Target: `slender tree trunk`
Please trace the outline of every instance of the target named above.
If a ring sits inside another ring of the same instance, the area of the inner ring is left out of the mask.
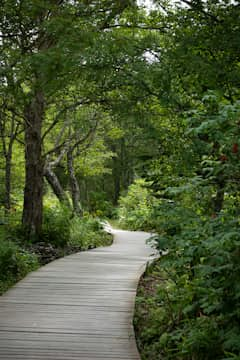
[[[24,195],[24,204],[22,222],[29,236],[34,235],[38,235],[41,231],[42,222],[43,194],[43,185],[44,163],[42,157],[42,144],[41,133],[44,114],[44,98],[42,92],[38,91],[35,95],[30,104],[25,108],[25,169],[26,173]]]
[[[67,159],[68,171],[70,179],[71,196],[72,196],[73,209],[74,213],[78,215],[82,215],[82,210],[80,202],[80,191],[79,186],[75,173],[74,167],[73,154],[71,148],[67,153]]]
[[[12,161],[12,148],[13,142],[10,141],[9,147],[8,149],[8,153],[6,154],[5,161],[5,199],[4,201],[5,211],[6,215],[9,211],[11,207],[11,179]]]
[[[2,142],[3,152],[3,153],[5,160],[5,180],[4,199],[4,204],[5,212],[6,216],[8,214],[11,207],[11,180],[12,160],[13,144],[16,137],[17,128],[16,130],[14,127],[14,117],[12,117],[11,122],[11,131],[9,136],[5,132],[4,119],[0,118],[0,134]],[[6,138],[9,138],[9,143],[7,144]]]
[[[49,164],[47,164],[44,169],[44,175],[51,187],[54,193],[57,197],[61,203],[65,204],[66,206],[70,208],[71,207],[70,204],[69,200],[64,190],[63,189],[57,176],[54,172]]]

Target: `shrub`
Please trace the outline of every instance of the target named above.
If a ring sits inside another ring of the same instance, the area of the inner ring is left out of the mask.
[[[148,183],[142,179],[138,179],[130,186],[126,196],[122,196],[119,201],[119,208],[118,213],[119,221],[119,225],[124,228],[128,228],[132,230],[150,230],[153,228],[152,215],[154,200],[153,196],[148,188]]]
[[[71,211],[57,203],[45,205],[44,214],[44,219],[42,233],[36,238],[27,238],[24,230],[18,222],[9,221],[12,219],[7,219],[6,224],[2,224],[0,230],[0,293],[2,293],[29,272],[37,268],[41,264],[45,264],[55,259],[72,253],[77,251],[90,249],[99,246],[106,246],[111,244],[113,237],[105,232],[99,220],[88,216],[82,218],[72,215]]]
[[[89,194],[90,203],[88,204],[89,206],[89,210],[91,213],[92,214],[101,217],[110,217],[110,219],[113,215],[113,206],[111,202],[107,200],[107,198],[106,193],[100,191],[94,192],[95,191],[90,191]]]
[[[52,207],[45,207],[44,212],[44,217],[43,224],[42,233],[38,241],[43,241],[51,244],[57,247],[62,247],[60,248],[66,247],[70,237],[70,225],[71,211],[67,208],[59,204]]]
[[[101,246],[106,246],[111,244],[112,240],[112,236],[108,234],[104,231],[102,226],[98,220],[89,216],[84,218],[75,217],[71,220],[70,233],[69,243],[71,247],[79,248],[79,250],[85,250],[96,247]]]
[[[140,296],[141,304],[144,309],[144,324],[141,320],[143,316],[141,308],[137,306],[136,325],[141,327],[139,334],[139,343],[143,353],[143,360],[151,353],[151,358],[157,359],[206,360],[218,360],[233,359],[240,356],[240,312],[240,290],[239,286],[240,270],[239,260],[240,250],[240,231],[239,220],[235,215],[224,213],[213,219],[201,218],[196,214],[177,206],[168,213],[163,213],[161,221],[166,221],[159,236],[154,238],[158,249],[167,250],[167,254],[163,256],[153,268],[150,278],[145,283]],[[147,290],[152,276],[162,279],[153,285],[150,294]],[[169,225],[172,230],[172,223],[168,221],[170,214],[178,226],[176,231],[169,231]]]
[[[0,295],[9,288],[9,287],[22,278],[29,272],[34,270],[38,268],[38,261],[36,255],[33,254],[27,251],[22,249],[17,245],[12,242],[2,239],[0,241]]]

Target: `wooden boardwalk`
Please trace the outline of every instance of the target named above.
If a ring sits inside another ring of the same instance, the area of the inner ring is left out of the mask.
[[[144,244],[149,235],[145,233],[114,230],[115,241],[112,246],[79,253],[55,261],[30,274],[0,298],[0,359],[25,360],[75,360],[79,359],[90,360],[100,359],[105,360],[131,360],[140,359],[136,346],[132,323],[135,295],[138,280],[145,267],[147,261],[152,253],[152,249]]]

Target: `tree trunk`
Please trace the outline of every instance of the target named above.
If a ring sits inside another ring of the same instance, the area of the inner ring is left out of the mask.
[[[60,183],[58,178],[54,172],[49,164],[47,164],[44,169],[44,175],[51,187],[54,193],[57,197],[61,203],[65,204],[66,206],[70,208],[70,203],[68,198]]]
[[[7,216],[11,207],[11,179],[12,163],[12,159],[13,145],[16,138],[18,129],[18,124],[15,128],[15,116],[12,114],[11,122],[10,127],[11,125],[11,129],[9,134],[6,133],[5,123],[7,120],[3,117],[1,115],[0,124],[0,133],[3,150],[3,154],[5,159],[5,178],[4,201],[4,205],[5,213]],[[7,142],[7,139],[9,139],[9,142]]]
[[[5,213],[7,214],[9,211],[11,207],[11,179],[12,153],[12,146],[13,142],[10,142],[7,155],[6,155],[5,159],[5,163],[6,167],[5,168],[5,197],[4,201]]]
[[[5,184],[4,193],[4,205],[5,215],[7,215],[10,209],[11,205],[10,192],[11,194],[11,167],[12,155],[13,139],[13,135],[11,132],[10,136],[6,134],[5,124],[6,120],[4,117],[2,111],[0,114],[0,134],[2,145],[2,151],[5,161],[5,165],[4,169],[5,173],[4,186]],[[6,140],[9,136],[10,140],[9,145],[7,145],[7,141]]]
[[[79,186],[75,173],[73,159],[73,154],[71,148],[67,153],[67,159],[68,171],[70,179],[71,196],[72,196],[73,209],[74,213],[78,215],[82,215],[82,209],[80,203],[80,191]]]
[[[41,231],[42,222],[43,194],[43,185],[44,163],[42,157],[42,146],[41,133],[44,114],[44,98],[42,92],[38,90],[31,102],[25,109],[25,169],[26,173],[25,176],[24,203],[22,223],[27,232],[28,236],[37,236]]]

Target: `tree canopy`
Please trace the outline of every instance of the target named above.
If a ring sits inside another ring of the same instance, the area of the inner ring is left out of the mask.
[[[156,299],[167,315],[163,315],[156,304],[154,315],[160,325],[150,321],[149,330],[143,330],[142,344],[146,346],[146,358],[183,359],[236,359],[239,354],[239,314],[237,310],[239,306],[238,266],[239,242],[239,190],[240,169],[239,165],[240,67],[240,9],[237,1],[219,0],[170,1],[154,0],[150,8],[145,1],[84,0],[80,1],[58,0],[3,0],[0,12],[0,118],[1,183],[0,192],[2,222],[18,229],[28,243],[51,238],[50,202],[56,203],[56,228],[67,217],[66,229],[74,228],[76,219],[85,219],[86,214],[103,217],[120,217],[120,225],[134,229],[152,230],[158,234],[153,240],[159,251],[168,250],[161,263],[166,279]],[[66,231],[66,236],[76,239],[72,232]],[[210,290],[209,298],[204,289],[206,283]]]

